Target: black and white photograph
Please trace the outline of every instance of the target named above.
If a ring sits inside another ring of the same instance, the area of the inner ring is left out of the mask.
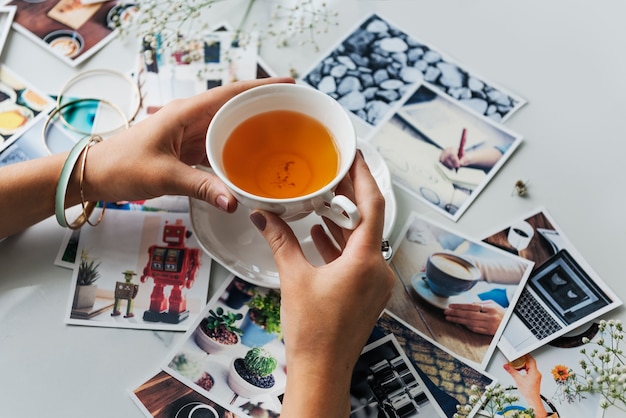
[[[428,83],[424,83],[417,88],[392,117],[369,141],[383,157],[389,168],[394,183],[406,190],[435,211],[456,222],[463,214],[524,140],[521,136],[488,118],[476,115]]]
[[[390,418],[431,417],[438,412],[431,403],[425,390],[425,386],[411,363],[393,335],[388,335],[365,347],[355,367],[351,388],[351,418],[367,418],[371,417]]]
[[[302,81],[334,97],[360,121],[370,128],[376,128],[390,117],[394,110],[417,84],[428,82],[442,92],[477,114],[485,116],[497,122],[502,122],[524,105],[526,101],[491,84],[454,61],[444,53],[421,41],[377,14],[371,14],[347,35],[302,77]]]
[[[420,414],[415,416],[432,418],[436,415],[448,418],[453,418],[457,412],[457,406],[468,404],[471,397],[477,393],[483,393],[487,387],[495,385],[498,381],[494,376],[472,365],[407,323],[402,313],[396,313],[386,308],[379,318],[370,338],[370,345],[392,335],[395,346],[409,359],[411,367],[416,371],[428,400],[420,404]],[[475,407],[467,414],[468,418],[476,414],[479,408]]]

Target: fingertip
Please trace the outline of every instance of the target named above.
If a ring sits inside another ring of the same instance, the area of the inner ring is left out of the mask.
[[[296,235],[286,222],[273,213],[262,210],[253,210],[249,216],[250,220],[266,241],[272,254],[278,268],[279,273],[284,273],[296,267],[302,260],[306,260]]]
[[[236,210],[237,206],[237,202],[234,198],[231,203],[231,200],[225,195],[220,195],[216,197],[215,205],[216,207],[228,213],[232,213]]]
[[[265,229],[267,224],[267,220],[263,213],[262,213],[258,211],[255,211],[250,214],[250,219],[251,221],[259,231],[263,232]]]

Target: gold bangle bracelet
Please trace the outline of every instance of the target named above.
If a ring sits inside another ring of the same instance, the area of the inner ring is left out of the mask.
[[[98,202],[87,202],[81,214],[71,223],[67,223],[67,227],[73,230],[80,229],[88,220],[96,206]]]
[[[99,216],[96,222],[93,224],[89,218],[94,209],[92,207],[88,214],[87,210],[91,207],[96,205],[91,203],[93,202],[85,201],[83,185],[84,181],[84,175],[87,156],[89,149],[96,144],[102,141],[102,137],[96,135],[91,137],[89,141],[86,145],[82,154],[82,159],[79,180],[80,197],[82,210],[82,213],[87,223],[94,227],[98,225],[102,220],[106,207],[103,201],[103,206]]]

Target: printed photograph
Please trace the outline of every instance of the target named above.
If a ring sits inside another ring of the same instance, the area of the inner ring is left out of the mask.
[[[584,260],[545,210],[541,210],[489,236],[484,242],[534,262],[534,268],[513,310],[513,314],[505,328],[498,346],[508,360],[513,360],[538,348],[600,316],[621,305],[623,303]]]
[[[144,116],[150,115],[172,99],[190,97],[212,88],[241,80],[260,78],[258,70],[257,47],[258,42],[255,35],[240,43],[236,39],[237,33],[221,26],[214,31],[204,34],[193,40],[181,38],[173,48],[162,48],[144,41],[141,59],[141,82],[143,86],[143,108]]]
[[[418,374],[393,335],[388,335],[368,345],[364,349],[356,365],[350,390],[351,398],[351,417],[366,418],[373,417],[413,417],[426,416],[433,417],[440,414],[430,402],[425,386]]]
[[[251,416],[263,412],[263,416],[278,418],[281,408],[281,398],[284,391],[286,380],[285,356],[280,319],[280,291],[252,284],[232,274],[219,289],[185,335],[182,343],[167,360],[163,369],[189,387],[238,415]]]
[[[199,247],[190,227],[188,213],[148,212],[124,210],[108,210],[98,228],[82,228],[76,252],[65,323],[77,325],[179,331],[187,331],[206,304],[212,260]],[[92,217],[97,218],[100,209]]]
[[[423,83],[413,93],[369,141],[383,157],[388,166],[395,184],[404,189],[435,211],[453,220],[457,221],[522,142],[522,137],[490,119],[476,115],[428,83]]]
[[[239,418],[233,412],[229,411],[185,385],[164,371],[160,371],[132,391],[131,397],[146,417],[161,418]]]
[[[0,69],[0,152],[6,149],[18,139],[22,133],[29,129],[36,123],[42,123],[46,114],[54,105],[52,98],[38,91],[28,81],[23,79],[7,66],[1,64]],[[15,155],[10,158],[6,157],[10,154],[0,153],[0,164],[5,165],[10,161],[19,160],[21,156]],[[41,142],[41,131],[39,131],[39,142]]]
[[[531,408],[536,417],[554,418],[575,416],[600,418],[605,416],[606,405],[618,405],[622,403],[624,390],[613,384],[614,379],[622,373],[623,364],[626,360],[623,349],[624,339],[623,323],[609,316],[602,319],[591,321],[527,354],[510,362],[499,352],[494,356],[490,368],[499,378],[500,388],[509,388],[507,392],[516,395],[517,399],[508,401],[499,396],[484,405],[485,409],[493,409],[497,403],[501,402],[500,408],[507,413],[524,413]]]
[[[485,369],[495,350],[500,337],[532,269],[532,262],[479,241],[475,241],[435,223],[414,212],[408,219],[394,246],[394,254],[390,264],[398,277],[387,309],[401,318],[414,328],[461,358]]]
[[[29,1],[13,0],[5,4],[17,7],[14,19],[13,27],[54,55],[70,66],[76,66],[91,56],[115,36],[113,19],[136,11],[133,4],[114,0],[95,2],[82,2],[78,0],[33,0]]]
[[[46,125],[49,112],[45,111],[39,114],[26,123],[23,130],[19,130],[5,141],[4,146],[0,145],[0,166],[7,165],[46,156],[51,154],[69,150],[83,135],[72,131],[63,126],[62,123],[55,120]],[[45,126],[45,133],[42,139],[42,132]],[[54,106],[53,102],[49,103],[52,109]]]
[[[0,54],[2,51],[5,43],[13,21],[15,14],[16,10],[16,6],[0,6]]]
[[[428,399],[427,403],[421,396],[416,397],[422,402],[416,416],[429,417],[439,416],[449,418],[453,418],[457,412],[457,406],[469,404],[472,395],[481,395],[487,387],[496,384],[497,380],[489,374],[473,366],[422,333],[415,329],[389,310],[385,310],[379,318],[370,338],[370,343],[392,336],[400,350],[409,360]],[[469,411],[467,417],[474,416],[480,408],[476,406]],[[393,415],[379,415],[379,417],[395,417],[404,415]]]
[[[280,317],[280,291],[259,286],[231,274],[220,287],[163,365],[163,370],[199,394],[238,416],[250,416],[279,417],[287,375]],[[438,416],[453,417],[447,413],[459,403],[467,402],[471,385],[475,384],[482,388],[493,382],[492,378],[472,365],[395,317],[390,311],[384,311],[353,373],[351,389],[352,418],[381,417]]]
[[[366,127],[375,128],[388,119],[407,93],[423,81],[430,83],[443,93],[479,115],[483,115],[497,122],[503,121],[525,104],[525,100],[494,86],[454,61],[444,53],[408,34],[379,15],[373,13],[343,38],[309,70],[300,80],[334,97]]]

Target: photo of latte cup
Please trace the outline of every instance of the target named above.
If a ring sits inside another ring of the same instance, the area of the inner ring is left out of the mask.
[[[208,405],[204,404],[200,404],[193,407],[189,413],[188,418],[218,418],[218,414],[216,410],[212,407]]]
[[[534,235],[534,229],[529,223],[525,221],[521,221],[511,226],[508,233],[507,239],[511,246],[517,250],[518,252],[527,248],[530,242]]]
[[[430,255],[426,263],[425,280],[432,292],[437,295],[443,297],[449,297],[461,294],[469,290],[476,285],[482,276],[480,270],[470,261],[456,254],[443,252],[438,252]]]
[[[229,188],[240,204],[250,209],[262,209],[275,213],[288,222],[303,218],[313,212],[320,216],[324,216],[343,228],[354,229],[360,221],[360,214],[355,204],[347,196],[335,194],[336,187],[347,174],[354,160],[357,144],[356,132],[348,114],[339,103],[326,94],[307,86],[292,84],[273,84],[252,88],[232,98],[215,114],[208,128],[206,139],[206,150],[209,162],[214,172]]]

